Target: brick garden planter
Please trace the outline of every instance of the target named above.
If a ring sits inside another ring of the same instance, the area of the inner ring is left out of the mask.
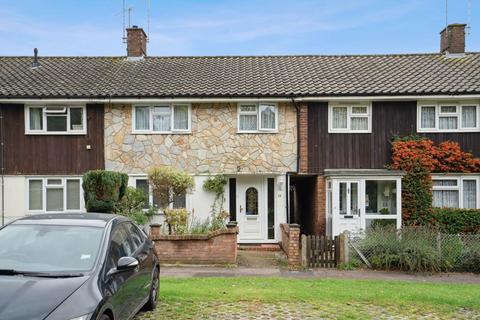
[[[165,235],[160,233],[160,225],[151,225],[150,234],[150,238],[154,241],[156,250],[161,263],[166,263],[171,264],[175,263],[188,264],[235,264],[237,257],[237,240],[238,228],[236,223],[229,223],[226,229],[213,232],[206,235]]]

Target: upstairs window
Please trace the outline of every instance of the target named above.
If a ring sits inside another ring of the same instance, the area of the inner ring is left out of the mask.
[[[26,119],[25,120],[26,134],[86,134],[86,110],[85,106],[28,106],[25,110]]]
[[[278,118],[278,109],[276,104],[268,103],[261,103],[257,104],[253,103],[245,103],[239,105],[238,110],[238,132],[246,133],[265,132],[274,132],[277,130]]]
[[[345,105],[329,105],[329,133],[371,133],[371,105],[359,105],[361,104]]]
[[[133,111],[133,133],[174,133],[183,132],[187,133],[190,132],[191,113],[191,109],[190,105],[184,104],[174,104],[170,105],[142,105],[134,106]]]
[[[444,104],[422,104],[418,106],[418,116],[417,132],[467,132],[480,131],[480,112],[478,105],[474,104],[453,104],[448,103]]]

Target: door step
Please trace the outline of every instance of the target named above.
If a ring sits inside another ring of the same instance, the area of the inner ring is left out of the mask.
[[[239,244],[238,247],[239,250],[258,251],[281,251],[280,245],[278,244],[274,244],[268,243],[270,244]]]

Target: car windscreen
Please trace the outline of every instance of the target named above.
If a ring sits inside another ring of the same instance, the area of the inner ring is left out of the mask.
[[[0,269],[9,269],[33,272],[85,272],[92,269],[96,260],[102,240],[103,228],[95,227],[58,225],[9,225],[0,230]]]

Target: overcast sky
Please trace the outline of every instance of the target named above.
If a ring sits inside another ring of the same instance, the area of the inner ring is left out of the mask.
[[[151,0],[151,19],[149,55],[259,55],[282,54],[341,54],[437,52],[439,48],[439,33],[445,25],[445,0],[246,0]],[[0,0],[0,55],[31,55],[34,47],[38,47],[40,55],[68,56],[125,55],[125,46],[122,42],[122,0],[40,0]],[[469,11],[469,0],[449,0],[448,22],[468,22],[470,17],[471,27],[467,42],[467,51],[480,51],[480,0],[470,0],[471,4]],[[132,7],[131,23],[147,29],[146,0],[127,0],[127,6]]]

